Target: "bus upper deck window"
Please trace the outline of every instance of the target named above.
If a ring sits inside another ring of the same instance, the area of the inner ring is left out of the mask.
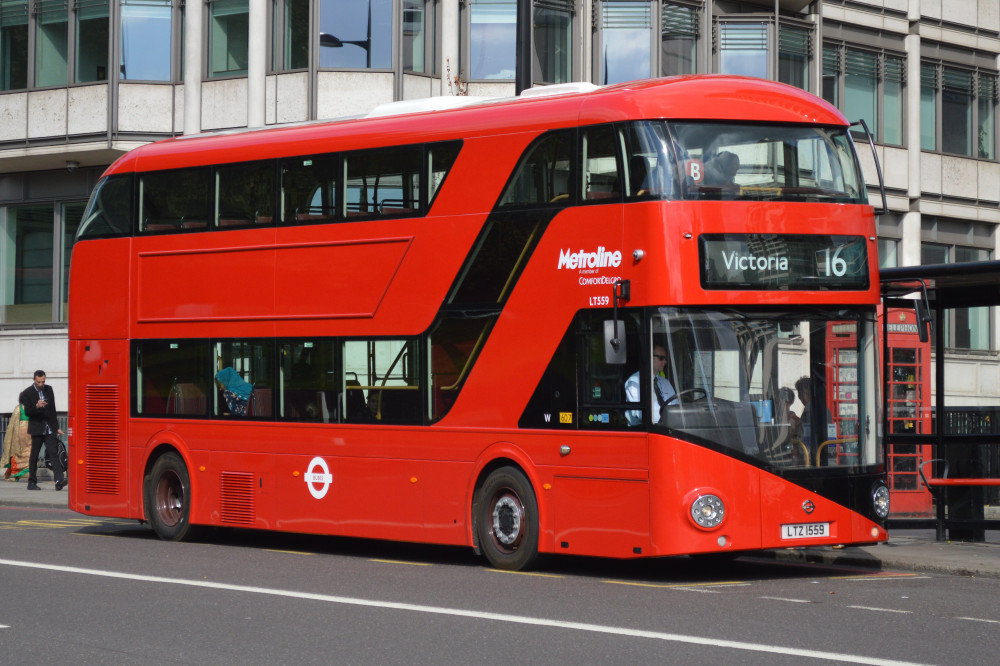
[[[824,203],[867,203],[866,194],[855,152],[844,127],[786,126],[698,122],[672,123],[670,128],[678,158],[684,173],[682,199],[800,201]]]
[[[667,131],[666,124],[661,121],[642,121],[628,124],[623,133],[623,143],[627,152],[627,157],[624,161],[627,172],[626,182],[628,187],[627,196],[631,198],[674,198],[677,189],[674,165],[675,159]]]

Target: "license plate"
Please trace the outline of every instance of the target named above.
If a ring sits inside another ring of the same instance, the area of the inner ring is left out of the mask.
[[[798,539],[824,537],[830,536],[830,522],[821,522],[821,523],[781,524],[781,539]]]

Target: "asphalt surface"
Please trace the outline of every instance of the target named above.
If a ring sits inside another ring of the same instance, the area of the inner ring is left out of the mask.
[[[1000,578],[1000,531],[987,531],[984,542],[936,541],[934,530],[905,530],[892,530],[889,542],[870,546],[823,547],[807,547],[765,551],[763,555],[783,560],[832,564],[879,569]],[[69,500],[66,491],[56,491],[48,470],[40,473],[40,491],[28,491],[26,481],[0,481],[0,506],[14,506],[65,509]]]

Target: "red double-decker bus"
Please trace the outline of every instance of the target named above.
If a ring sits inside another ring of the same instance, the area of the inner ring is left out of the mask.
[[[697,75],[616,85],[556,87],[510,100],[456,100],[463,108],[417,111],[390,106],[362,119],[172,139],[135,149],[112,165],[95,188],[73,249],[70,290],[70,507],[85,514],[146,520],[161,538],[183,540],[202,526],[225,526],[472,546],[499,568],[524,569],[542,552],[626,558],[882,541],[888,502],[882,444],[875,308],[879,298],[875,222],[846,121],[832,106],[800,90],[764,80]],[[831,349],[845,373],[831,380]],[[827,407],[836,389],[837,419]]]

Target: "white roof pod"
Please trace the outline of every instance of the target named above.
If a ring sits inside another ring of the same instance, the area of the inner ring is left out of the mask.
[[[519,98],[531,98],[556,95],[591,92],[601,88],[598,85],[587,82],[570,82],[566,83],[532,87],[521,92]]]
[[[377,106],[364,117],[370,118],[433,111],[449,110],[496,100],[498,98],[481,96],[437,96],[424,98],[386,103]]]

